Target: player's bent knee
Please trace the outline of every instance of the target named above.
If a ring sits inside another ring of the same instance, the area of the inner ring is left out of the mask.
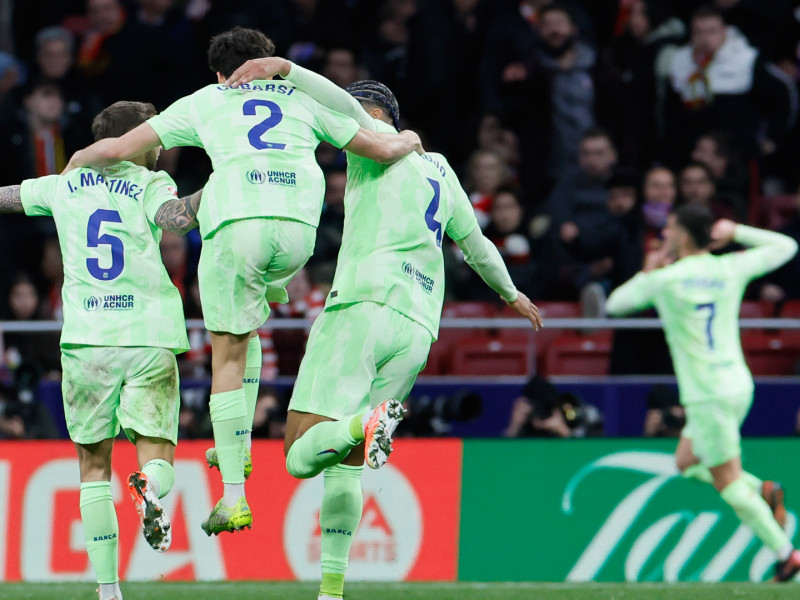
[[[308,479],[317,475],[320,471],[320,470],[303,463],[294,452],[293,452],[291,447],[286,457],[286,468],[288,473],[294,477],[300,479]]]

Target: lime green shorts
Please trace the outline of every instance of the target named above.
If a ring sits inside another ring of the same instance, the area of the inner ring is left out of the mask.
[[[687,424],[680,435],[692,442],[693,453],[703,465],[710,468],[721,465],[741,455],[741,445],[740,428],[752,405],[752,393],[743,396],[722,401],[711,401],[685,406]]]
[[[419,372],[424,368],[432,340],[430,332],[421,325],[387,306],[372,302],[362,302],[353,304],[335,306],[323,312],[313,324],[288,410],[317,414],[338,420],[364,412],[391,397],[403,401],[408,396]]]
[[[145,436],[170,440],[173,444],[177,443],[178,423],[180,403],[178,369],[174,352],[162,348],[138,347],[62,346],[62,392],[66,421],[71,440],[80,444],[91,444],[118,436],[121,427],[129,439],[135,441],[135,433]]]
[[[203,242],[198,269],[198,278],[203,314],[208,331],[241,334],[251,332],[265,323],[270,311],[268,302],[288,302],[285,286],[304,265],[313,252],[317,230],[309,225],[293,220],[270,218],[255,218],[234,221],[223,226]]]

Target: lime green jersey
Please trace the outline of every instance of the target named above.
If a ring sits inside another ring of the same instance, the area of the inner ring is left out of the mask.
[[[331,292],[325,307],[362,301],[371,301],[385,304],[424,326],[435,340],[437,336],[444,294],[444,264],[441,246],[444,232],[453,239],[460,240],[470,234],[477,224],[472,207],[453,170],[442,155],[433,153],[422,155],[412,153],[392,165],[382,164],[348,153],[347,183],[345,193],[345,218],[342,242]],[[394,131],[391,126],[376,121],[379,130]]]
[[[155,214],[164,203],[177,195],[174,181],[164,172],[156,173],[129,162],[124,162],[99,172],[86,168],[74,170],[63,176],[54,175],[23,181],[21,188],[21,199],[25,213],[30,216],[53,216],[57,230],[63,259],[64,275],[62,294],[64,323],[60,343],[80,345],[160,347],[178,352],[188,350],[188,342],[180,294],[171,281],[161,260],[159,245],[162,231],[154,225]]]
[[[322,139],[340,148],[348,144],[360,129],[354,120],[321,105],[289,83],[281,81],[256,81],[234,89],[221,85],[209,85],[177,101],[160,114],[148,120],[165,147],[192,146],[203,147],[211,159],[214,171],[204,189],[198,216],[202,236],[206,239],[227,222],[248,218],[273,217],[293,219],[317,227],[324,194],[324,177],[316,161],[314,151]]]
[[[655,306],[662,321],[678,382],[682,404],[689,404],[711,400],[739,397],[753,390],[752,377],[744,358],[740,341],[738,321],[742,297],[748,283],[787,262],[797,251],[797,244],[790,238],[781,234],[738,225],[733,239],[742,244],[756,247],[740,252],[717,256],[708,253],[688,256],[667,267],[639,274],[609,295],[606,308],[609,314],[616,316]]]

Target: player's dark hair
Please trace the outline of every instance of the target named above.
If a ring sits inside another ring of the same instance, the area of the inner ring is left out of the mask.
[[[156,115],[156,108],[150,103],[127,101],[119,101],[102,110],[94,119],[92,125],[92,132],[96,141],[107,138],[119,137]]]
[[[554,4],[549,4],[540,9],[538,14],[539,22],[548,14],[557,12],[565,14],[570,20],[574,25],[575,20],[573,15],[569,9],[564,5],[557,3],[552,3]]]
[[[592,127],[584,132],[581,138],[581,142],[588,139],[607,138],[612,147],[616,149],[614,142],[611,136],[607,130],[601,127]]]
[[[716,185],[716,180],[710,168],[705,164],[701,162],[697,161],[690,161],[681,169],[680,174],[681,176],[686,171],[690,169],[698,169],[704,172],[706,176],[712,183],[712,184]]]
[[[385,85],[377,81],[371,80],[362,80],[350,84],[344,89],[368,108],[373,106],[381,109],[387,111],[396,129],[400,130],[399,119],[400,115],[399,110],[399,105],[392,91]]]
[[[249,59],[270,57],[274,55],[275,47],[274,42],[258,30],[250,29],[237,26],[230,30],[214,36],[211,40],[208,51],[208,61],[211,71],[220,73],[227,78]]]
[[[711,241],[711,232],[714,221],[714,217],[711,211],[708,207],[697,204],[684,204],[673,211],[679,225],[687,231],[695,244],[696,248],[701,249],[707,248]]]

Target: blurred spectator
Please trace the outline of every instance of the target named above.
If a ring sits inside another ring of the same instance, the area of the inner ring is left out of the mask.
[[[722,131],[712,131],[701,136],[697,141],[691,155],[692,160],[705,165],[713,176],[719,199],[733,209],[739,221],[744,221],[747,216],[747,206],[748,182],[746,166],[741,161],[736,153],[731,135]]]
[[[366,73],[357,64],[355,55],[353,51],[345,48],[333,48],[327,52],[324,65],[322,72],[323,75],[341,87],[345,87],[350,84],[358,80],[367,79]]]
[[[12,54],[5,52],[0,52],[0,102],[5,101],[13,89],[22,82],[23,76],[21,67]]]
[[[317,235],[313,255],[309,261],[308,266],[314,280],[323,284],[332,284],[339,250],[341,246],[344,221],[344,197],[347,178],[345,171],[328,171],[325,176],[326,183],[323,210],[317,230]]]
[[[469,159],[467,174],[465,181],[465,188],[475,211],[478,222],[482,229],[488,224],[494,195],[500,187],[509,183],[511,172],[508,165],[498,153],[488,150],[476,150]]]
[[[177,288],[186,304],[187,292],[187,285],[190,274],[187,262],[188,258],[188,242],[185,236],[168,231],[163,231],[160,245],[160,249],[162,261],[172,282]]]
[[[504,43],[488,42],[483,78],[487,83],[483,86],[485,109],[500,115],[505,125],[512,128],[520,138],[523,163],[527,166],[521,174],[524,187],[539,194],[544,193],[543,176],[554,182],[566,177],[578,164],[578,147],[583,134],[599,123],[613,128],[618,103],[615,97],[618,92],[611,75],[597,60],[597,54],[590,46],[578,40],[578,30],[571,12],[559,5],[547,5],[537,13],[538,40],[528,34],[521,39],[517,47]]]
[[[619,97],[622,102],[619,145],[622,163],[640,168],[652,162],[656,155],[659,136],[657,128],[657,116],[662,114],[668,86],[668,68],[674,53],[686,34],[686,28],[682,21],[672,15],[665,0],[633,0],[625,22],[623,35],[616,39],[610,49],[609,58],[619,73],[621,92]]]
[[[62,257],[58,237],[51,237],[44,241],[41,264],[41,272],[44,278],[45,290],[45,297],[42,303],[42,313],[45,318],[55,320],[63,320],[62,296],[61,292],[64,278]]]
[[[489,114],[482,117],[479,123],[477,137],[478,145],[478,149],[490,151],[500,156],[504,162],[516,171],[520,161],[519,148],[519,141],[517,137],[510,129],[504,128],[496,115]]]
[[[2,362],[11,370],[17,370],[25,363],[35,369],[38,373],[57,374],[60,369],[60,352],[59,341],[60,335],[57,331],[46,333],[5,333],[4,338],[5,355]],[[8,299],[8,312],[4,317],[11,321],[34,321],[42,319],[41,305],[38,292],[30,276],[22,274],[17,276],[11,287]]]
[[[202,387],[189,387],[181,390],[181,399],[179,417],[179,439],[205,439],[213,437],[213,432],[209,412],[208,403],[209,389]]]
[[[535,376],[527,384],[513,406],[509,424],[504,433],[504,437],[537,437],[576,438],[604,436],[603,416],[595,406],[585,403],[576,395],[569,393],[559,393],[554,386],[542,377]]]
[[[15,374],[15,383],[16,391],[0,384],[0,439],[54,439],[59,437],[59,433],[49,409],[41,402],[35,398],[35,389],[38,382],[38,375],[35,367],[27,366],[21,366]]]
[[[677,196],[677,188],[675,176],[670,170],[664,167],[652,167],[645,175],[642,189],[643,193],[642,215],[644,220],[645,245],[643,249],[645,254],[658,248],[661,244],[661,233],[667,222],[667,218],[675,205]]]
[[[648,408],[644,422],[643,433],[644,437],[679,437],[686,421],[684,408],[680,403],[677,389],[673,387],[664,385],[654,385],[649,392],[647,399]]]
[[[21,109],[0,125],[0,153],[4,157],[0,167],[0,185],[18,184],[25,179],[60,173],[66,165],[70,155],[91,142],[90,131],[75,123],[66,112],[63,94],[57,82],[41,78],[25,89]]]
[[[686,203],[700,204],[709,207],[716,219],[729,219],[736,220],[736,214],[730,206],[724,204],[718,199],[715,182],[710,170],[704,165],[700,163],[691,163],[682,169],[679,176],[679,190],[682,201]]]
[[[774,61],[786,55],[786,52],[796,50],[797,43],[798,25],[794,11],[798,5],[792,0],[771,0],[767,2],[762,2],[751,0],[714,0],[714,5],[721,10],[726,22],[740,29],[745,35],[751,44],[759,49],[764,55],[767,60]]]
[[[690,153],[697,139],[710,128],[730,132],[736,147],[742,151],[745,159],[774,152],[793,126],[797,115],[797,100],[793,84],[784,73],[765,60],[737,29],[726,26],[722,14],[712,7],[706,6],[696,10],[691,19],[691,42],[675,53],[670,68],[671,92],[666,108],[665,128],[667,157],[673,165],[682,163]],[[766,126],[764,136],[759,132]]]
[[[283,439],[285,432],[287,405],[283,402],[275,389],[270,387],[262,387],[259,391],[258,398],[256,404],[252,432],[252,438],[258,438]]]
[[[756,284],[760,286],[759,295],[760,299],[776,303],[782,302],[786,300],[800,300],[800,255],[795,254],[791,260],[778,269],[769,273]],[[795,198],[797,209],[780,232],[785,234],[800,242],[800,193]]]

